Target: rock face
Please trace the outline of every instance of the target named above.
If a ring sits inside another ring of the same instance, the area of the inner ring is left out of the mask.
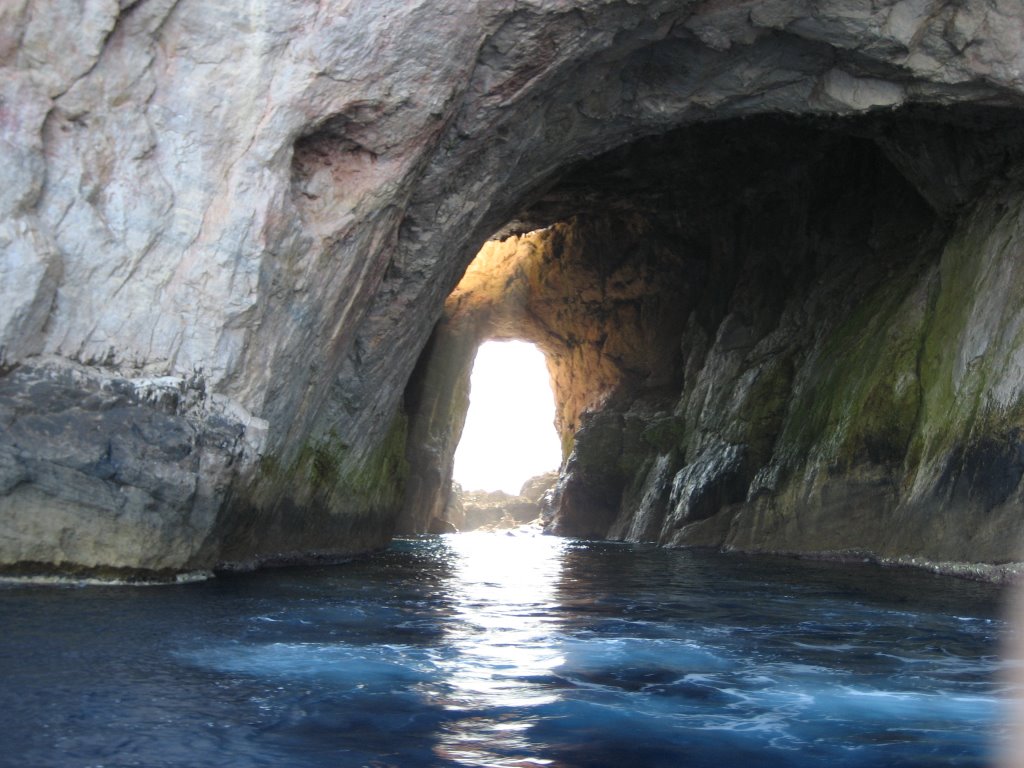
[[[550,514],[551,493],[559,478],[558,472],[543,474],[529,479],[524,483],[518,495],[512,495],[502,491],[466,491],[457,485],[453,484],[447,512],[447,519],[457,531],[512,528],[541,521],[546,514]]]
[[[461,527],[456,524],[457,529],[461,531],[470,531],[482,529],[491,529],[510,528],[535,521],[540,516],[540,508],[538,504],[520,496],[516,496],[500,491],[491,492],[462,492],[461,501],[463,512]]]
[[[671,476],[672,542],[715,539],[712,507],[738,505],[727,539],[741,547],[875,546],[860,534],[879,524],[840,512],[844,499],[882,500],[893,548],[910,552],[966,510],[993,509],[986,528],[958,549],[968,557],[994,558],[1018,500],[1019,306],[1016,260],[1022,207],[1005,126],[976,111],[966,118],[902,121],[919,106],[979,105],[1019,109],[1024,95],[1024,11],[1011,0],[692,2],[686,0],[447,3],[250,2],[240,9],[204,0],[15,1],[0,8],[0,473],[0,565],[102,566],[170,570],[362,551],[384,544],[399,522],[415,527],[447,488],[446,459],[457,441],[459,401],[438,412],[437,388],[462,379],[429,374],[436,360],[473,341],[430,336],[447,297],[481,243],[500,229],[566,220],[555,232],[583,243],[603,232],[625,244],[692,231],[646,220],[639,197],[617,216],[598,214],[604,195],[558,185],[579,163],[637,139],[693,124],[775,113],[811,120],[893,112],[886,127],[857,128],[922,200],[894,192],[862,207],[864,222],[826,216],[812,241],[843,242],[841,227],[869,227],[864,275],[852,251],[794,248],[800,266],[745,274],[761,244],[716,208],[721,237],[701,259],[722,266],[710,292],[677,272],[679,250],[640,244],[621,254],[624,282],[644,291],[668,282],[657,310],[645,293],[580,298],[592,310],[610,304],[618,322],[645,333],[639,351],[612,332],[599,349],[552,366],[562,392],[561,429],[578,456],[562,480],[567,500],[593,424],[650,418],[657,448],[643,477]],[[664,483],[633,487],[640,470],[626,462],[607,482],[660,508]],[[853,160],[818,194],[871,196]],[[718,309],[690,318],[693,304],[664,304],[685,283]],[[632,535],[624,500],[608,501],[613,535]],[[867,220],[909,202],[907,237],[892,210],[884,228]],[[733,186],[764,221],[773,219],[764,199]],[[642,378],[647,388],[633,405],[614,399]],[[808,526],[834,531],[835,542],[803,538]],[[686,433],[666,455],[664,431]],[[790,292],[757,286],[796,280]],[[827,321],[818,301],[840,304]],[[962,132],[995,125],[984,138]]]
[[[447,337],[515,337],[535,341],[547,353],[567,456],[551,530],[569,535],[794,552],[860,551],[886,557],[998,561],[1017,558],[1023,470],[1018,422],[1021,411],[1017,332],[1023,302],[1015,298],[984,311],[958,306],[986,274],[1019,288],[1018,179],[1024,139],[1013,114],[960,109],[811,123],[772,118],[694,127],[631,145],[577,168],[528,215],[561,217],[562,223],[486,246],[449,300],[434,343],[445,348]],[[953,371],[955,360],[970,360],[979,373],[958,380]],[[996,211],[1003,225],[978,220],[981,211]],[[971,338],[982,339],[980,355],[961,348]],[[976,158],[957,171],[954,152]],[[983,263],[958,271],[983,253]]]
[[[443,521],[450,524],[451,528],[447,527],[435,517],[427,525],[427,532],[465,531],[482,529],[494,530],[544,522],[546,517],[550,520],[553,490],[558,480],[558,472],[548,472],[525,480],[516,497],[501,490],[466,490],[458,483],[454,481],[444,512]]]
[[[96,377],[90,369],[56,365],[38,368],[23,365],[0,380],[0,519],[9,556],[23,569],[39,568],[55,561],[100,570],[121,568],[159,573],[204,566],[211,560],[210,537],[235,464],[252,460],[250,439],[259,433],[257,424],[244,425],[214,396],[207,396],[201,379],[186,380],[171,378],[122,380]]]

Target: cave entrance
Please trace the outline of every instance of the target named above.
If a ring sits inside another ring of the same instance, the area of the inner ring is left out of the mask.
[[[560,442],[554,426],[555,404],[544,354],[534,344],[521,341],[486,341],[478,348],[473,365],[470,383],[470,402],[462,435],[454,459],[453,479],[467,491],[501,491],[517,496],[524,482],[532,477],[557,470],[561,461]]]
[[[483,246],[448,297],[407,388],[409,478],[402,531],[465,529],[451,500],[452,460],[469,407],[468,390],[474,355],[484,339],[530,339],[544,350],[555,395],[555,423],[564,463],[547,531],[561,535],[714,546],[763,546],[765,531],[748,541],[739,515],[770,521],[779,507],[807,524],[779,528],[774,546],[829,550],[854,537],[875,552],[894,547],[885,520],[902,501],[893,490],[915,481],[905,459],[931,462],[912,468],[923,477],[938,470],[943,449],[927,417],[940,424],[949,380],[958,363],[942,350],[959,348],[945,323],[950,311],[964,318],[955,286],[982,279],[958,243],[982,243],[971,212],[1010,193],[1024,147],[1016,112],[982,109],[911,108],[838,120],[770,116],[694,125],[637,141],[573,166],[523,204]],[[831,523],[824,488],[877,523],[842,529]],[[459,451],[501,465],[493,449],[464,443]],[[849,467],[850,478],[831,481],[837,466]],[[471,486],[488,484],[465,479],[460,466],[454,477]],[[909,552],[916,529],[906,528]]]

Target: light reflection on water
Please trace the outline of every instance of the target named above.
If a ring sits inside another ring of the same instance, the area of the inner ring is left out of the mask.
[[[389,552],[339,567],[272,571],[159,590],[0,587],[1,766],[317,766],[551,766],[558,768],[656,766],[981,766],[991,764],[1003,695],[1018,683],[1001,681],[999,593],[995,588],[921,573],[574,541],[529,535],[465,534],[397,542]]]
[[[548,765],[552,761],[530,757],[531,746],[525,735],[533,721],[518,712],[556,702],[557,692],[532,682],[549,677],[564,660],[556,644],[558,615],[552,612],[565,540],[536,535],[520,535],[511,543],[508,536],[471,533],[447,537],[454,561],[453,588],[455,619],[448,628],[449,653],[440,668],[448,686],[443,706],[455,712],[481,713],[447,723],[434,753],[455,763],[470,766],[520,764],[506,762],[508,753],[523,752],[523,758],[535,765]]]

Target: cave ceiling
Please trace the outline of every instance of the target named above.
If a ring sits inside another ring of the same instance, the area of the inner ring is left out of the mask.
[[[817,132],[873,143],[938,213],[948,214],[965,204],[995,179],[1014,173],[1024,155],[1024,112],[1012,107],[918,105],[853,117],[826,117],[773,114],[698,123],[632,141],[592,159],[572,163],[532,197],[491,239],[527,233],[573,217],[632,213],[651,214],[693,206],[698,201],[703,208],[715,202],[706,198],[713,187],[735,191],[736,183],[754,187],[766,165],[799,164],[808,161],[801,138]]]

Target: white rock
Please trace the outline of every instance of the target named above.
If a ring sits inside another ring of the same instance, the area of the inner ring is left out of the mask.
[[[869,3],[862,0],[718,0],[714,2],[570,0],[393,3],[389,0],[272,1],[148,0],[123,7],[115,0],[18,0],[0,5],[0,348],[8,364],[42,353],[103,368],[110,377],[205,375],[209,391],[225,395],[266,426],[266,450],[293,452],[312,434],[332,428],[356,458],[368,452],[386,427],[444,298],[476,248],[562,167],[636,137],[714,115],[730,117],[770,111],[822,115],[893,108],[909,100],[1017,102],[1023,91],[1024,12],[1017,0],[967,0],[952,11],[940,0]],[[870,74],[835,62],[848,57],[871,65]]]
[[[862,78],[854,77],[841,69],[833,68],[826,73],[820,82],[819,103],[839,113],[867,111],[876,108],[889,108],[898,106],[904,102],[906,95],[903,87],[896,83],[872,78]]]

